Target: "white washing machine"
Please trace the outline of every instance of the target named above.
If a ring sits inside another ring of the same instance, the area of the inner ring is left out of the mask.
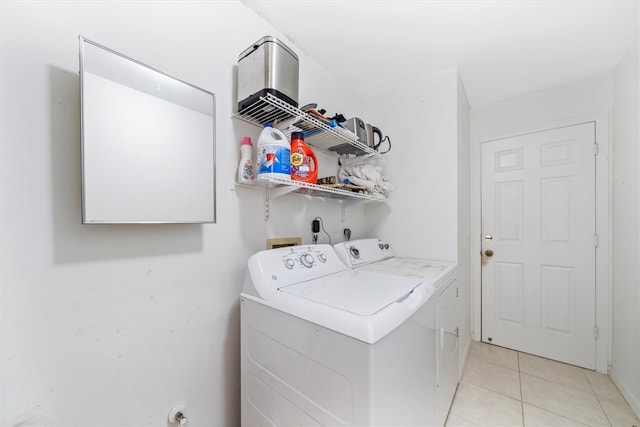
[[[435,378],[434,420],[433,425],[443,427],[459,381],[458,358],[459,347],[458,332],[458,302],[457,267],[454,263],[397,257],[395,257],[392,247],[388,242],[378,239],[362,239],[334,244],[335,251],[347,266],[359,270],[417,279],[434,287],[436,292],[435,317]]]
[[[432,425],[435,375],[435,288],[421,278],[393,276],[374,271],[350,269],[339,258],[330,245],[307,245],[275,249],[259,252],[250,258],[241,299],[241,420],[243,426],[381,426],[385,425],[422,426]]]

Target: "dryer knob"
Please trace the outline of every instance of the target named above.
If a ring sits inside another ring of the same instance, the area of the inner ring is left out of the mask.
[[[291,270],[295,266],[295,262],[293,259],[289,258],[288,257],[285,261],[285,266],[286,268]]]
[[[352,257],[356,259],[358,259],[360,258],[360,254],[358,249],[356,247],[352,246],[349,250]]]
[[[314,257],[313,259],[312,255],[307,253],[307,254],[302,255],[300,258],[300,260],[303,265],[308,268],[311,268],[314,262]]]
[[[327,258],[325,254],[324,253],[320,253],[318,256],[318,258],[322,263],[326,262]]]

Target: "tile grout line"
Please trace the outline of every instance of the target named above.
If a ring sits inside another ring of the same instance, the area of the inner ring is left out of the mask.
[[[448,412],[444,422],[444,426],[447,426],[447,423],[452,412],[454,402],[457,396],[459,389],[459,387],[462,381],[461,378],[461,374],[456,387]],[[465,361],[465,368],[466,366],[466,359]]]
[[[454,414],[456,417],[464,420],[471,424],[476,425],[477,425],[476,423],[461,416],[456,414]],[[446,427],[446,422],[445,425]]]
[[[585,368],[581,368],[581,373],[584,377],[590,389],[591,395],[596,398],[596,400],[609,426],[613,426],[613,425],[608,416],[601,403],[599,398],[592,385],[585,373]],[[566,387],[582,393],[589,393],[588,391],[560,382],[559,382],[537,375],[534,373],[525,372],[526,374],[538,379],[564,387]],[[545,411],[561,417],[569,419],[575,422],[582,422],[574,419],[565,415],[552,411],[544,407],[533,405],[531,405]],[[518,356],[518,362],[520,359]],[[520,352],[517,353],[520,355]]]
[[[606,419],[610,426],[613,426],[612,422],[609,417],[604,407],[601,402],[599,397],[590,381],[586,374],[585,375],[584,371],[582,372],[590,388],[592,393],[596,399],[596,400]]]
[[[522,413],[522,423],[523,427],[525,427],[525,423],[524,404],[523,394],[522,383],[522,379],[520,367],[520,353],[519,351],[515,354],[517,354],[518,372],[518,377],[520,389],[521,415]]]
[[[521,399],[514,398],[513,396],[508,395],[487,387],[486,385],[473,382],[465,381],[461,381],[461,383],[464,382],[464,383],[475,387],[480,388],[486,391],[507,399],[518,401],[521,401]]]
[[[506,366],[502,364],[486,360],[475,359],[494,366],[497,366],[501,368],[510,369],[508,370],[519,372],[519,370],[518,369],[514,369],[508,366]]]
[[[477,361],[483,362],[489,364],[493,366],[497,366],[501,368],[509,369],[509,370],[518,372],[519,370],[517,367],[515,368],[508,366],[506,366],[506,364],[494,361],[493,359],[486,359],[482,357],[470,356],[468,358],[472,358]],[[517,353],[517,351],[515,350],[510,350],[513,351]]]
[[[574,390],[586,393],[588,393],[588,391],[573,385],[543,376],[536,372],[523,372],[526,374],[533,377],[549,382],[573,389]],[[523,354],[537,358],[543,359],[551,362],[555,362],[566,366],[571,367],[579,368],[584,376],[589,386],[591,392],[595,395],[596,394],[593,389],[588,379],[584,373],[584,368],[551,359],[546,358],[532,354],[528,353],[518,352],[518,355]]]
[[[517,398],[503,392],[490,388],[484,383],[477,382],[473,382],[468,380],[462,380],[462,378],[460,382],[464,382],[475,386],[496,394],[513,400],[519,401],[523,400],[521,398]],[[514,369],[503,365],[491,362],[487,360],[475,358],[476,361],[511,371],[518,373],[518,377],[520,380],[520,376],[518,368]]]
[[[587,369],[578,367],[582,376],[583,376],[589,387],[589,391],[571,385],[546,378],[535,373],[526,373],[534,378],[576,391],[582,393],[589,393],[590,390],[592,396],[595,397],[601,412],[604,416],[608,426],[614,426],[614,422],[606,411],[601,400],[609,398],[604,394],[601,396],[597,393],[594,386],[587,375]],[[524,409],[524,403],[521,359],[520,355],[529,355],[528,353],[523,353],[516,350],[517,364],[517,368],[520,390],[521,411],[523,427],[526,427]],[[560,414],[543,407],[533,404],[528,404],[541,410],[562,418],[575,422],[583,423],[566,415]],[[485,387],[484,384],[468,383],[511,399],[514,398],[507,395]],[[510,369],[506,366],[496,363],[492,360],[481,358],[475,358],[479,361],[503,368]],[[574,365],[566,364],[569,366],[576,366]],[[633,427],[639,427],[634,424]],[[535,357],[540,356],[530,355]]]
[[[522,385],[522,373],[520,363],[520,355],[524,353],[517,351],[518,371],[520,383],[521,404],[522,410],[523,427],[525,427],[524,402],[523,390]],[[580,422],[564,415],[551,411],[547,408],[528,403],[530,405],[541,410],[560,417],[570,420],[574,422]],[[559,385],[568,387],[578,391],[584,391],[579,389],[568,386],[565,384],[559,383],[536,375],[531,373],[526,372],[524,373],[533,377]],[[590,384],[587,378],[587,382],[590,386]]]
[[[589,391],[586,390],[581,388],[551,379],[548,378],[535,373],[528,372],[524,372],[525,374],[538,379],[558,385],[572,389],[572,390],[584,393],[586,393],[593,392],[591,393],[595,395],[595,394],[591,388],[591,386]]]

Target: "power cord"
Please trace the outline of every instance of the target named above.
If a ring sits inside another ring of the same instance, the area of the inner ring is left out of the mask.
[[[383,152],[379,152],[379,154],[385,154],[391,151],[391,141],[388,135],[382,139],[376,147],[376,151],[378,146],[379,147],[384,141],[388,142],[388,148],[387,150]]]
[[[317,218],[312,221],[312,243],[315,244],[317,243],[318,237],[318,233],[320,229],[320,223]]]
[[[323,221],[321,217],[316,217],[312,222],[312,240],[314,244],[316,244],[318,239],[318,234],[321,228],[323,232],[327,235],[329,242],[330,245],[331,243],[331,237],[324,227]]]

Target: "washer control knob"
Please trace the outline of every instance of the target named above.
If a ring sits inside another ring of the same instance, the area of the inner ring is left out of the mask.
[[[389,249],[390,245],[387,243],[385,243],[384,246],[385,249]]]
[[[315,260],[314,259],[311,254],[307,253],[305,254],[303,254],[300,258],[301,264],[308,268],[311,268]]]
[[[358,259],[360,258],[360,254],[358,249],[356,247],[352,246],[349,250],[352,257],[356,259]]]
[[[379,243],[378,245],[381,250],[385,249],[384,248],[384,244],[383,243]]]
[[[322,263],[326,262],[327,258],[325,254],[324,253],[320,253],[319,255],[318,253],[318,258]]]
[[[285,266],[286,268],[291,270],[295,266],[295,262],[293,259],[289,258],[288,257],[285,261]]]

